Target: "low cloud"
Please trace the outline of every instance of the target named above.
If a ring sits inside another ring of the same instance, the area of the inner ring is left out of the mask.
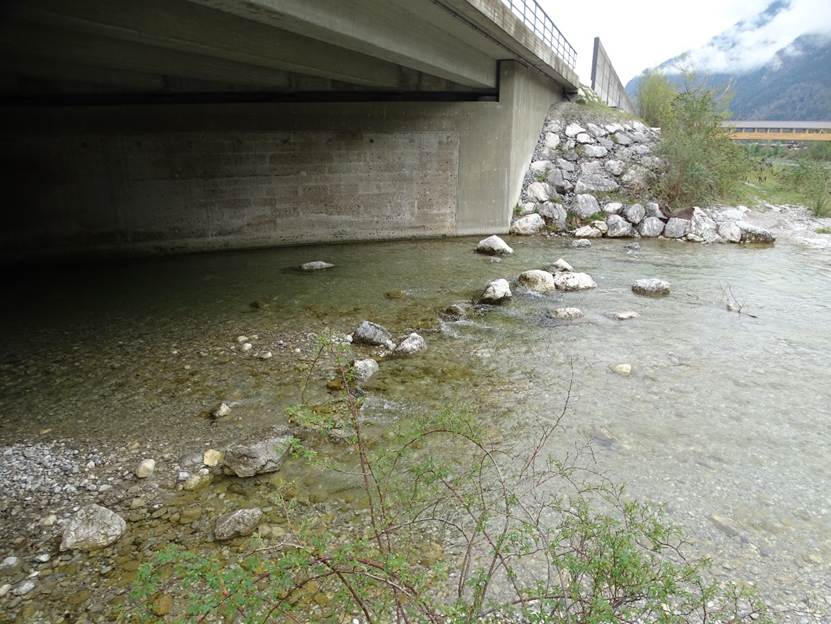
[[[707,73],[728,72],[733,73],[753,70],[772,60],[778,51],[787,49],[786,53],[794,55],[801,53],[798,47],[787,47],[799,36],[809,34],[825,34],[831,37],[831,0],[776,0],[762,13],[752,18],[737,23],[733,29],[713,38],[703,47],[690,51],[664,69],[670,72],[690,69]]]

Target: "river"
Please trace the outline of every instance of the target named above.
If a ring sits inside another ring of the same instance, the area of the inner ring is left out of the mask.
[[[724,576],[755,583],[772,605],[831,616],[831,251],[781,242],[772,247],[710,246],[669,241],[641,241],[640,251],[627,250],[621,240],[597,240],[590,249],[569,249],[567,238],[508,238],[516,253],[497,263],[472,251],[476,241],[470,238],[257,250],[27,269],[6,278],[0,372],[0,445],[59,440],[105,448],[140,448],[159,457],[158,477],[173,480],[175,454],[244,437],[285,421],[284,408],[299,399],[303,360],[313,351],[314,335],[345,336],[364,318],[380,323],[398,335],[418,328],[429,342],[427,352],[410,358],[382,361],[380,374],[367,386],[370,408],[379,422],[393,422],[447,406],[468,410],[513,439],[532,435],[534,416],[560,412],[573,367],[574,388],[563,428],[549,449],[560,453],[581,439],[592,439],[598,468],[626,486],[631,497],[665,505],[671,519],[685,529],[697,553],[711,555]],[[489,280],[544,266],[561,257],[596,280],[598,289],[544,297],[516,294],[512,302],[466,322],[440,323],[437,313],[449,304],[474,298]],[[629,285],[640,277],[659,277],[672,282],[672,294],[660,299],[637,297]],[[584,310],[582,320],[553,322],[544,310],[568,305]],[[233,403],[231,416],[214,424],[204,414],[223,399]],[[335,269],[302,274],[292,267],[316,258],[336,264]],[[727,288],[742,306],[742,314],[726,309]],[[616,375],[609,365],[631,363],[632,376]],[[247,335],[255,348],[240,354],[236,337]],[[4,541],[16,535],[11,517],[4,517]],[[614,313],[635,310],[639,318],[619,322]],[[325,395],[324,378],[314,380],[312,394]],[[330,495],[325,483],[317,483],[319,497]],[[25,548],[7,543],[0,552]],[[270,360],[256,357],[271,350]]]

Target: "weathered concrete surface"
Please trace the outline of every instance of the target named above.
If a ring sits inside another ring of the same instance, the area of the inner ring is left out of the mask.
[[[6,195],[1,240],[6,255],[87,252],[145,253],[263,246],[328,241],[361,240],[506,232],[511,212],[519,197],[523,174],[548,108],[561,97],[560,87],[546,77],[515,62],[501,63],[499,102],[382,102],[111,106],[7,108],[0,123],[3,160],[0,177]]]

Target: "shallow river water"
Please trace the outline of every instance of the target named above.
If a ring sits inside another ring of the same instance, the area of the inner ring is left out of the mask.
[[[645,241],[638,252],[624,249],[624,241],[599,240],[589,249],[569,249],[567,238],[508,238],[516,253],[498,263],[472,252],[475,240],[465,239],[309,247],[199,255],[30,271],[7,283],[3,306],[3,338],[0,350],[0,444],[62,439],[104,446],[136,444],[178,452],[233,440],[285,421],[284,406],[297,401],[303,374],[298,362],[313,350],[312,332],[343,337],[363,319],[377,321],[397,336],[418,328],[429,342],[426,354],[381,362],[381,373],[367,388],[375,415],[391,422],[447,406],[466,409],[514,440],[532,435],[534,416],[560,412],[573,366],[574,389],[563,429],[551,448],[559,451],[582,439],[592,439],[598,468],[627,486],[630,496],[666,505],[670,517],[687,531],[697,552],[710,554],[726,576],[755,583],[771,603],[831,618],[831,254],[782,242],[766,248]],[[597,290],[544,297],[517,294],[512,302],[471,321],[440,323],[437,313],[451,303],[470,300],[492,279],[543,266],[561,257],[595,278]],[[658,276],[672,282],[672,295],[661,299],[637,297],[629,290],[633,279]],[[561,306],[579,306],[586,316],[578,321],[552,322],[544,310]],[[306,275],[291,268],[314,258],[335,263],[335,269]],[[204,415],[221,400],[233,402],[232,416],[214,425]],[[728,287],[748,314],[727,311],[725,293]],[[251,353],[239,353],[236,336],[255,336]],[[616,376],[609,366],[631,363],[631,377]],[[618,322],[615,312],[635,310],[640,318]],[[270,360],[255,357],[268,349],[275,354]]]

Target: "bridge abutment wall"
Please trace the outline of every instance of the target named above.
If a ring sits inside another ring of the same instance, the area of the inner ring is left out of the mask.
[[[499,101],[455,102],[332,102],[298,103],[151,104],[15,108],[4,111],[0,175],[5,193],[2,242],[5,254],[15,257],[49,254],[147,254],[324,242],[464,235],[506,231],[521,189],[522,178],[549,107],[562,97],[560,87],[543,75],[516,62],[501,62]]]

